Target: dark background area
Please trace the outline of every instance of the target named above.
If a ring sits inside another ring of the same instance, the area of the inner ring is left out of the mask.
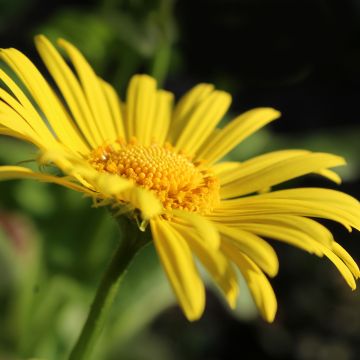
[[[354,168],[359,168],[360,116],[360,1],[348,0],[277,1],[273,0],[189,0],[176,2],[174,16],[177,28],[165,87],[180,94],[198,82],[212,82],[234,94],[232,112],[237,113],[258,106],[272,106],[283,112],[283,118],[271,126],[275,145],[267,144],[269,148],[284,144],[295,147],[308,143],[316,149],[316,139],[342,153],[342,145],[352,158]],[[279,276],[272,282],[279,301],[279,310],[274,325],[265,324],[261,319],[248,321],[236,319],[229,314],[211,291],[208,296],[207,310],[203,318],[195,324],[188,324],[177,308],[171,308],[160,315],[151,325],[151,331],[171,348],[175,360],[270,359],[329,360],[355,360],[360,358],[360,292],[351,293],[335,270],[326,262],[286,246],[276,246],[281,264]],[[43,23],[47,23],[65,8],[96,14],[99,1],[18,1],[18,9],[7,1],[0,1],[0,46],[20,48],[32,58],[37,58],[31,38]],[[332,226],[336,238],[348,249],[355,259],[360,260],[360,234],[349,234],[340,227]],[[151,2],[139,1],[118,1],[117,10],[130,11],[141,18]],[[357,176],[351,176],[340,189],[360,199],[360,184]],[[113,77],[114,61],[110,60],[101,68],[110,81]],[[298,181],[298,185],[333,186],[329,183],[311,180]],[[146,55],[144,62],[136,61],[134,71],[146,71]],[[139,349],[134,359],[148,359]],[[320,134],[329,135],[324,141]]]
[[[234,109],[239,110],[261,105],[271,106],[281,109],[286,120],[276,126],[279,131],[311,131],[318,128],[334,125],[359,124],[359,113],[357,106],[359,95],[360,67],[360,1],[326,1],[322,0],[304,1],[229,0],[221,1],[200,1],[193,2],[179,2],[180,25],[182,36],[180,43],[186,62],[186,72],[192,79],[205,80],[210,77],[218,82],[223,82],[232,87],[235,100]]]
[[[311,131],[323,127],[358,124],[360,111],[357,106],[360,90],[360,2],[356,0],[221,0],[204,0],[192,1],[175,1],[175,16],[179,30],[176,53],[180,58],[174,75],[170,73],[168,81],[180,93],[199,81],[212,82],[231,90],[234,98],[233,110],[237,112],[257,106],[273,106],[281,110],[286,120],[276,125],[275,131]],[[31,39],[39,25],[48,21],[64,8],[72,8],[90,12],[96,11],[99,1],[73,1],[17,0],[21,11],[9,6],[10,1],[2,0],[0,4],[2,22],[0,37],[1,46],[22,48],[28,55],[36,56]],[[119,1],[118,9],[151,8],[143,1]],[[140,65],[137,70],[144,71]]]

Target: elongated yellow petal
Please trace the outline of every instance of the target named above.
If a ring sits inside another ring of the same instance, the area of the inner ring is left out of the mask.
[[[31,179],[38,180],[43,182],[54,183],[71,189],[77,191],[88,194],[89,195],[93,195],[93,192],[86,188],[80,185],[74,183],[63,177],[57,177],[52,175],[41,173],[34,172],[28,168],[17,166],[0,166],[0,181],[6,180],[21,179]]]
[[[175,144],[175,149],[184,151],[189,154],[195,154],[196,152],[202,144],[211,133],[226,113],[231,103],[231,97],[228,93],[221,91],[214,91],[197,106],[189,117],[185,126]]]
[[[18,115],[23,118],[26,123],[31,127],[31,122],[30,124],[27,120],[27,115],[26,111],[22,105],[11,95],[7,92],[4,89],[0,88],[0,99],[4,101],[0,103],[0,113],[3,113],[7,111],[10,112],[10,110],[14,112]]]
[[[0,125],[12,130],[19,134],[22,134],[21,138],[36,145],[37,147],[44,148],[56,146],[56,140],[48,129],[45,130],[40,127],[34,125],[34,119],[32,114],[19,103],[15,99],[2,89],[0,87],[0,98],[7,102],[5,103],[0,102]]]
[[[157,99],[156,80],[147,75],[136,75],[131,78],[128,88],[127,95],[126,119],[125,121],[128,138],[135,136],[142,144],[147,145],[151,144],[152,127],[156,118],[155,112],[157,103]]]
[[[356,206],[344,204],[333,206],[335,205],[324,201],[317,201],[290,199],[265,199],[260,197],[257,199],[253,198],[249,199],[242,199],[245,201],[230,201],[234,204],[223,203],[223,208],[236,208],[231,215],[229,214],[228,220],[235,221],[242,215],[290,214],[300,216],[314,217],[327,219],[335,221],[341,224],[351,231],[351,227],[358,229],[360,229],[360,220],[358,215],[360,210],[358,205]],[[235,206],[234,202],[238,203]]]
[[[130,191],[125,191],[119,194],[119,200],[128,202],[141,211],[142,216],[144,220],[148,220],[162,213],[163,211],[163,206],[159,200],[154,194],[147,190],[139,187],[134,186]]]
[[[272,247],[268,243],[258,236],[252,233],[239,228],[230,227],[219,224],[216,225],[222,236],[222,242],[227,242],[227,247],[232,249],[234,251],[240,251],[250,258],[264,271],[269,275],[273,277],[277,274],[279,266],[277,255]]]
[[[157,92],[156,100],[157,98],[156,109],[156,115],[153,119],[152,129],[151,136],[151,140],[159,144],[163,144],[166,140],[171,120],[171,115],[174,99],[173,94],[169,92],[161,90]]]
[[[90,108],[94,119],[98,125],[97,127],[101,135],[104,140],[112,141],[116,140],[116,129],[113,124],[111,112],[108,105],[101,83],[93,70],[86,60],[76,47],[63,39],[59,39],[58,43],[67,53],[73,64],[79,77]]]
[[[76,76],[53,45],[48,40],[45,36],[40,35],[35,38],[35,42],[40,55],[50,73],[53,77],[63,96],[73,116],[82,132],[89,143],[94,147],[101,145],[104,140],[101,136],[99,125],[95,120],[83,90]]]
[[[281,114],[277,111],[271,108],[257,108],[249,111],[239,116],[233,120],[224,128],[217,133],[216,133],[211,142],[201,149],[197,155],[197,159],[205,160],[207,164],[211,164],[217,161],[223,157],[242,141],[262,127],[274,120],[278,118]]]
[[[165,221],[154,219],[150,221],[154,244],[158,253],[165,271],[183,310],[189,321],[197,320],[202,314],[204,310],[205,300],[205,292],[204,287],[194,263],[190,249],[181,235]]]
[[[222,202],[222,206],[228,208],[248,209],[249,210],[254,209],[254,206],[263,213],[271,207],[273,212],[279,211],[284,214],[284,211],[297,211],[297,215],[319,217],[333,220],[341,223],[348,228],[351,226],[357,229],[360,227],[360,221],[359,217],[360,211],[360,204],[358,200],[344,193],[335,190],[319,188],[296,188],[294,189],[282,190],[250,197]],[[280,210],[283,205],[284,209]]]
[[[154,123],[165,120],[162,118],[158,118],[156,112],[158,104],[159,99],[158,98],[159,93],[156,88],[156,80],[150,77],[146,76],[146,80],[141,82],[139,88],[137,107],[137,114],[135,126],[136,131],[135,135],[143,145],[149,145],[153,142],[154,127]]]
[[[0,71],[0,78],[4,83],[10,90],[14,97],[15,98],[22,104],[24,108],[31,109],[33,109],[36,114],[38,114],[37,113],[34,108],[30,101],[20,88],[10,76],[8,76],[1,68]]]
[[[51,133],[38,113],[30,101],[27,97],[19,87],[4,71],[0,69],[0,78],[9,89],[17,100],[21,105],[24,110],[23,111],[27,114],[25,120],[41,137],[44,144],[48,139],[52,139],[53,137]],[[17,106],[13,107],[14,112],[19,107]],[[3,104],[2,108],[7,105]]]
[[[335,155],[323,153],[311,153],[293,157],[268,165],[269,164],[259,166],[256,162],[246,170],[246,174],[239,174],[239,178],[223,186],[221,190],[221,196],[224,198],[229,198],[255,192],[263,189],[303,175],[311,173],[322,169],[344,165],[345,163],[344,159]]]
[[[339,191],[327,189],[309,188],[295,188],[297,189],[282,190],[260,195],[232,200],[223,201],[219,210],[224,209],[228,210],[233,209],[232,214],[228,217],[235,220],[242,215],[289,214],[301,216],[317,217],[336,221],[344,225],[350,232],[352,227],[360,230],[360,221],[359,217],[360,209],[360,205],[358,201],[352,197]]]
[[[214,165],[214,170],[218,169],[218,174],[221,185],[225,185],[252,174],[257,171],[261,171],[263,168],[270,167],[282,161],[297,158],[298,156],[310,154],[310,152],[305,150],[296,150],[287,150],[277,151],[261,155],[248,160],[241,163],[232,162],[225,167],[220,164]]]
[[[185,222],[185,224],[191,225],[198,234],[207,244],[209,246],[215,249],[218,249],[220,245],[220,236],[218,231],[212,222],[211,222],[204,217],[196,214],[197,213],[190,213],[186,211],[174,210],[171,212],[177,217],[173,220],[176,221],[178,218]]]
[[[305,150],[284,150],[273,152],[256,157],[241,163],[239,162],[224,162],[218,163],[212,166],[212,169],[219,179],[221,184],[224,185],[255,172],[256,170],[260,170],[266,166],[270,166],[284,160],[294,158],[300,155],[310,154],[310,152]],[[329,179],[337,184],[341,183],[341,179],[338,174],[328,169],[321,169],[314,172]]]
[[[210,84],[198,84],[184,95],[179,101],[176,106],[174,110],[173,118],[169,132],[168,141],[173,144],[175,144],[187,123],[188,119],[191,115],[196,107],[207,97],[211,94],[214,89],[214,86]]]
[[[273,224],[251,224],[245,223],[241,225],[241,229],[257,235],[285,242],[302,249],[310,253],[314,253],[318,256],[322,256],[323,254],[320,250],[320,244],[305,233],[294,229],[288,228],[282,226],[278,226]]]
[[[216,217],[213,217],[214,221],[218,221],[222,224],[234,227],[238,227],[241,229],[243,224],[252,224],[255,226],[258,224],[270,224],[296,230],[303,232],[313,239],[331,247],[334,241],[333,237],[330,231],[322,225],[311,219],[300,216],[298,216],[283,214],[279,215],[275,214],[270,215],[262,214],[259,215],[255,214],[246,214],[236,217],[236,221],[234,218],[228,218],[228,215],[231,215],[231,212],[224,212]]]
[[[135,129],[135,136],[142,144],[146,145],[150,145],[151,141],[152,129],[154,121],[156,115],[155,113],[157,102],[157,97],[156,80],[146,75],[142,75],[139,84],[138,88],[136,108]]]
[[[121,193],[134,187],[132,183],[128,180],[115,175],[108,174],[104,173],[98,173],[94,171],[93,173],[87,169],[81,170],[81,169],[77,172],[87,181],[93,185],[94,189],[102,195],[111,196],[117,196],[121,194]]]
[[[126,104],[124,104],[124,118],[125,132],[128,140],[135,136],[135,126],[136,110],[138,87],[140,80],[140,76],[133,76],[130,80],[129,84],[127,88],[126,99]]]
[[[335,254],[343,261],[350,270],[356,279],[360,277],[360,271],[358,266],[354,260],[350,255],[341,245],[336,242],[334,242],[332,246],[332,249]]]
[[[244,277],[254,299],[255,303],[264,319],[269,322],[273,322],[277,309],[277,301],[273,290],[269,282],[266,277],[256,264],[247,256],[239,252],[233,252],[225,241],[222,246],[224,252],[227,256],[230,259],[237,265]]]
[[[3,135],[16,138],[21,140],[27,142],[31,143],[41,148],[41,143],[36,141],[33,137],[24,135],[19,132],[12,130],[4,126],[0,126],[0,134]]]
[[[237,171],[242,165],[242,163],[233,161],[224,161],[216,164],[211,167],[212,170],[215,175],[225,183],[224,177],[225,177],[227,173],[228,175],[233,173],[231,172]]]
[[[339,185],[341,184],[342,180],[340,176],[335,172],[331,170],[327,169],[323,169],[316,172],[316,173],[330,180]]]
[[[10,66],[23,82],[26,86],[34,99],[42,110],[46,118],[49,122],[56,135],[62,143],[75,151],[83,153],[87,153],[88,149],[87,145],[58,98],[37,69],[27,57],[15,49],[3,49],[1,52],[1,58]]]
[[[237,296],[239,291],[237,278],[232,266],[225,256],[220,251],[208,246],[204,240],[199,238],[192,228],[180,224],[172,223],[171,225],[181,234],[188,244],[190,248],[196,255],[211,275],[216,283],[223,292],[231,308],[235,308]]]
[[[125,135],[123,115],[121,109],[121,101],[114,88],[108,83],[99,78],[99,82],[100,81],[103,88],[104,94],[111,112],[114,128],[116,132],[114,137],[119,138],[126,139]]]
[[[343,192],[331,189],[321,188],[313,188],[310,187],[306,188],[297,188],[275,191],[266,194],[262,194],[259,198],[263,198],[265,199],[269,198],[286,199],[293,199],[311,201],[318,201],[335,205],[346,205],[353,206],[358,208],[360,205],[359,201],[353,197]]]
[[[23,138],[39,147],[43,147],[44,145],[42,140],[36,132],[32,128],[27,122],[25,122],[23,118],[10,108],[2,109],[0,116],[0,125],[11,131],[14,131],[19,134]]]
[[[343,261],[333,252],[325,247],[322,250],[326,256],[336,267],[345,280],[352,290],[356,290],[356,283],[354,277],[352,273]]]

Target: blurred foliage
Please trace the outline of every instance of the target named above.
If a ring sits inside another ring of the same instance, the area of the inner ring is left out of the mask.
[[[339,169],[353,195],[360,192],[355,180],[359,178],[359,114],[348,104],[351,99],[355,105],[353,85],[360,85],[359,48],[351,45],[344,49],[344,39],[352,39],[358,31],[358,24],[354,20],[360,9],[353,1],[347,2],[349,9],[356,9],[347,24],[343,12],[335,12],[339,5],[329,1],[297,2],[296,9],[307,21],[295,22],[293,4],[277,1],[255,0],[222,1],[128,0],[54,1],[0,0],[0,37],[6,46],[21,44],[32,54],[32,35],[43,33],[53,40],[63,36],[79,47],[99,74],[112,83],[123,95],[128,78],[135,72],[151,73],[162,84],[166,79],[176,93],[182,92],[199,80],[211,81],[235,93],[234,108],[242,110],[256,106],[275,106],[284,111],[284,120],[246,140],[229,155],[228,160],[243,160],[265,151],[286,148],[303,148],[337,153],[347,157],[350,167]],[[254,321],[257,314],[245,285],[240,276],[241,294],[237,311],[231,314],[213,294],[218,290],[209,287],[207,309],[204,318],[195,324],[188,324],[177,307],[152,246],[148,246],[137,256],[124,281],[109,321],[93,359],[189,360],[243,358],[319,360],[350,360],[360,357],[358,346],[360,329],[359,296],[350,296],[335,272],[293,249],[279,247],[283,268],[274,284],[279,296],[280,310],[275,324],[270,327],[261,321]],[[65,358],[83,323],[87,310],[105,266],[121,235],[105,209],[91,209],[91,201],[71,191],[47,184],[28,181],[0,182],[0,360],[35,358],[56,360]],[[22,164],[35,168],[36,151],[29,145],[0,136],[0,164]],[[323,128],[326,123],[338,124],[338,128]],[[289,136],[285,133],[289,128],[298,131]]]
[[[170,63],[170,54],[177,37],[177,29],[173,15],[173,0],[131,1],[124,1],[105,0],[96,4],[94,8],[89,9],[80,7],[65,7],[58,11],[46,22],[37,27],[34,33],[43,33],[53,40],[60,38],[71,39],[72,43],[79,47],[97,71],[102,74],[108,73],[112,81],[119,90],[125,90],[124,86],[131,75],[140,70],[150,74],[157,78],[161,85],[165,79]]]

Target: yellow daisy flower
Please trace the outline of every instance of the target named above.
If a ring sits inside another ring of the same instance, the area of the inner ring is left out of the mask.
[[[230,106],[231,96],[209,84],[199,84],[182,97],[174,107],[171,92],[157,89],[155,80],[148,75],[136,75],[130,80],[125,101],[121,102],[111,85],[98,77],[78,50],[66,40],[59,40],[58,44],[67,55],[75,72],[50,42],[43,36],[37,36],[36,47],[57,87],[53,89],[29,59],[16,49],[1,50],[1,58],[16,74],[18,81],[13,80],[0,69],[0,78],[5,86],[0,91],[0,134],[16,137],[34,144],[39,150],[38,164],[54,166],[62,172],[59,176],[18,166],[0,166],[0,179],[26,178],[59,184],[90,196],[98,206],[109,206],[117,216],[123,214],[136,220],[141,230],[150,229],[153,241],[165,271],[186,317],[190,320],[197,320],[203,314],[206,292],[193,258],[197,257],[211,275],[224,294],[230,306],[234,308],[238,292],[238,284],[234,266],[238,267],[246,281],[262,316],[269,322],[273,321],[277,307],[276,298],[267,277],[274,277],[278,271],[278,259],[272,247],[264,238],[286,242],[318,256],[326,256],[335,265],[352,289],[356,288],[355,279],[359,277],[359,268],[351,257],[333,238],[332,234],[313,218],[329,219],[343,224],[349,231],[353,228],[360,229],[360,206],[357,200],[339,191],[321,188],[300,188],[270,191],[273,186],[306,174],[315,173],[340,184],[340,177],[329,168],[345,165],[344,159],[336,155],[299,150],[276,151],[241,162],[220,162],[222,158],[243,140],[265,125],[279,117],[280,113],[272,108],[257,108],[240,115],[220,130],[217,126]]]

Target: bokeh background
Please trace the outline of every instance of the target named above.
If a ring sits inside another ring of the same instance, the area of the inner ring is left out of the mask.
[[[112,83],[123,96],[130,75],[139,72],[151,73],[166,88],[180,95],[198,82],[210,82],[233,94],[233,115],[257,106],[272,106],[282,111],[282,118],[246,141],[230,154],[230,159],[241,160],[266,151],[287,148],[301,148],[333,152],[345,156],[350,165],[339,171],[345,180],[340,189],[360,199],[360,2],[356,0],[177,0],[94,0],[88,1],[0,0],[0,47],[18,47],[43,68],[32,41],[34,34],[43,33],[53,40],[62,36],[79,47],[99,74]],[[246,288],[242,283],[238,311],[230,313],[209,283],[206,313],[201,320],[193,324],[187,322],[176,305],[152,247],[145,248],[129,270],[94,359],[115,360],[215,360],[240,359],[355,360],[360,358],[360,293],[350,291],[332,265],[288,246],[272,242],[280,257],[280,274],[272,282],[278,296],[279,310],[274,324],[269,325],[259,318]],[[90,200],[56,186],[28,181],[0,183],[0,360],[39,358],[44,359],[64,359],[75,340],[104,267],[119,237],[115,224],[102,209],[92,209]],[[0,136],[0,164],[33,164],[37,153],[31,146]],[[349,234],[339,226],[327,223],[342,244],[360,261],[360,234]],[[317,177],[296,180],[290,185],[338,187]]]

